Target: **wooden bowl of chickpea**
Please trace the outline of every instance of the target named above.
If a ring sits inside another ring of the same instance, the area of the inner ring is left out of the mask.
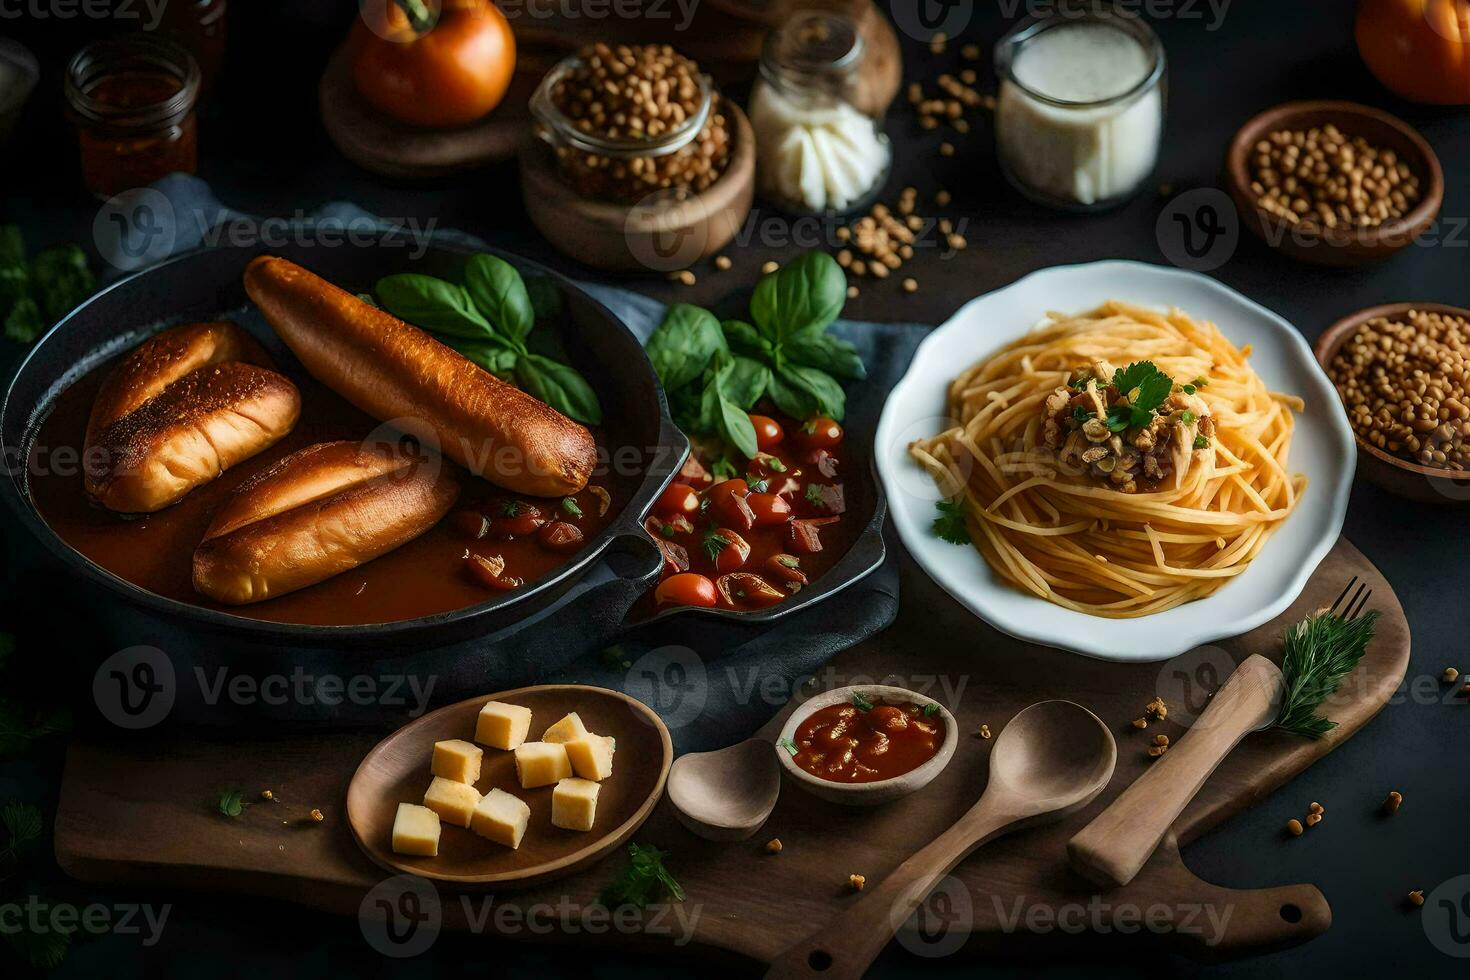
[[[1321,335],[1315,347],[1316,356],[1340,395],[1357,440],[1359,475],[1390,492],[1418,502],[1445,504],[1470,502],[1470,310],[1433,303],[1395,303],[1368,308],[1341,319]]]
[[[1441,208],[1444,191],[1443,170],[1432,148],[1417,131],[1393,115],[1371,107],[1343,101],[1297,101],[1263,111],[1242,126],[1230,144],[1225,163],[1225,179],[1243,225],[1272,248],[1301,261],[1317,265],[1353,266],[1383,259],[1410,244],[1431,227]]]

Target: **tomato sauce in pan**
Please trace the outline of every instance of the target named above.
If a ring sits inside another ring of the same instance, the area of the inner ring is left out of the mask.
[[[944,739],[944,722],[938,714],[926,715],[922,706],[879,699],[873,702],[839,703],[817,710],[800,723],[794,734],[794,761],[801,769],[824,780],[843,783],[866,783],[895,777],[914,770],[935,756]]]
[[[160,596],[253,619],[307,625],[365,625],[417,618],[486,602],[501,590],[536,581],[559,567],[580,549],[569,532],[543,533],[554,522],[570,526],[587,541],[597,537],[616,515],[619,501],[606,501],[591,487],[574,496],[572,506],[555,499],[512,498],[498,488],[460,471],[462,494],[453,511],[434,528],[395,551],[318,584],[259,603],[227,607],[196,593],[191,582],[192,557],[218,505],[244,480],[288,454],[316,442],[366,438],[380,424],[313,380],[299,381],[303,404],[302,420],[286,438],[157,514],[122,517],[90,502],[84,491],[81,458],[88,413],[108,365],[86,376],[61,395],[32,442],[29,485],[35,507],[51,529],[73,549],[102,569]],[[505,562],[494,581],[485,574],[485,563],[493,567]],[[506,516],[514,510],[522,518],[514,523]]]

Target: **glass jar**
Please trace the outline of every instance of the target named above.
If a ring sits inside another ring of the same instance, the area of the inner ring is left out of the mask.
[[[866,46],[853,19],[844,15],[819,11],[800,11],[766,38],[758,78],[750,99],[750,116],[757,140],[759,193],[777,206],[794,213],[837,216],[862,209],[875,199],[886,181],[892,162],[892,149],[880,118],[862,112],[857,91]]]
[[[593,123],[584,100],[567,93],[587,61],[580,55],[564,59],[547,74],[530,100],[534,134],[552,150],[561,179],[582,198],[622,204],[637,204],[657,195],[680,199],[702,192],[722,176],[728,164],[731,147],[731,131],[714,84],[707,75],[697,74],[696,89],[691,95],[692,111],[652,134],[628,136],[626,121],[621,129]]]
[[[82,177],[87,190],[104,199],[128,189],[144,186],[172,172],[195,173],[197,166],[197,133],[195,109],[202,81],[198,64],[186,49],[173,41],[147,34],[132,34],[93,43],[78,53],[68,65],[64,90],[78,134]]]
[[[1026,19],[997,43],[994,60],[1001,84],[995,113],[996,143],[1002,170],[1013,185],[1033,199],[1057,208],[1091,210],[1115,205],[1132,196],[1150,176],[1157,162],[1165,112],[1165,53],[1159,38],[1143,20],[1100,7],[1062,7],[1049,16]]]
[[[207,95],[222,70],[226,51],[227,0],[170,0],[164,10],[161,25],[163,33],[181,42],[193,55],[200,66],[203,90]]]

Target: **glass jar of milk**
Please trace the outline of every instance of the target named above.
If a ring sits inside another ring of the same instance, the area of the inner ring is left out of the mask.
[[[750,120],[756,136],[758,186],[763,197],[784,210],[797,214],[840,215],[864,207],[877,196],[890,170],[892,149],[878,119],[859,110],[856,93],[866,45],[853,19],[842,14],[809,10],[798,12],[766,38],[758,79],[750,99]]]
[[[1003,172],[1023,193],[1045,204],[1066,209],[1095,209],[1117,204],[1134,193],[1148,178],[1156,164],[1163,126],[1165,94],[1165,54],[1159,38],[1144,21],[1102,8],[1059,8],[1051,16],[1025,20],[997,44],[995,61],[1000,87],[995,116],[997,148]]]

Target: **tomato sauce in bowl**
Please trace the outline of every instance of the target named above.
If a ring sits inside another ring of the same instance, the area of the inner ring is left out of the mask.
[[[911,772],[935,757],[945,739],[945,723],[935,705],[926,706],[883,699],[872,701],[854,695],[852,702],[834,704],[818,709],[800,722],[791,740],[795,748],[792,758],[797,767],[823,780],[844,783],[866,783],[893,778]]]

